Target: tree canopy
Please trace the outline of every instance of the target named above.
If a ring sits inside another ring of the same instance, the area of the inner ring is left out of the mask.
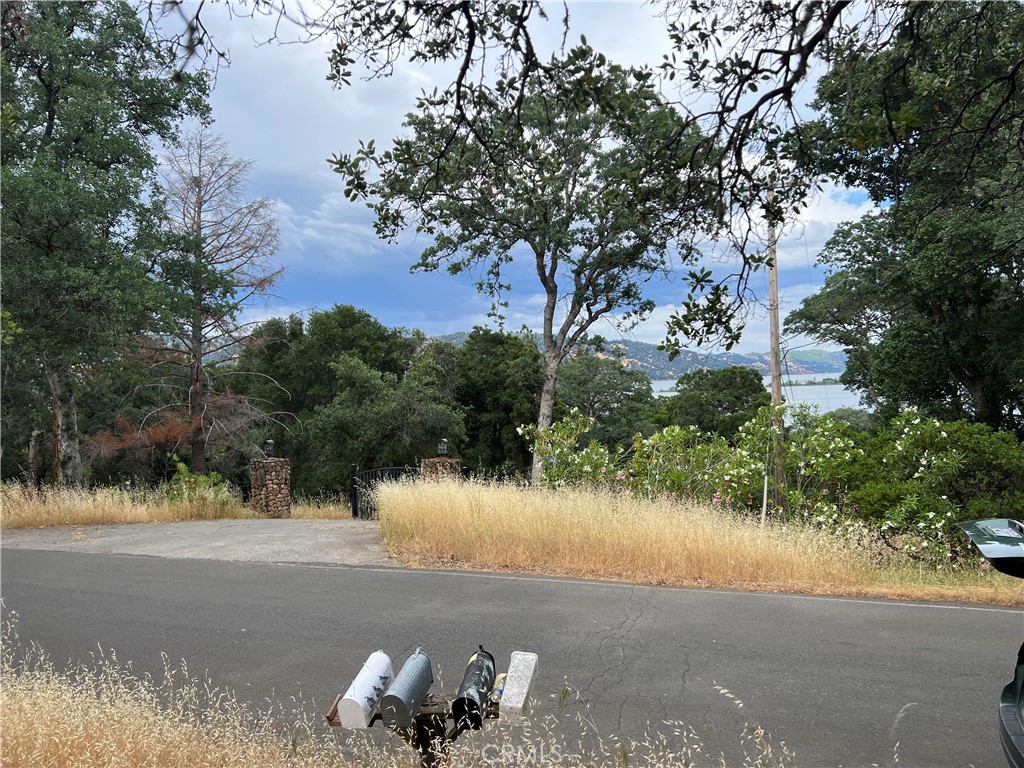
[[[702,432],[717,434],[731,440],[743,425],[755,417],[760,409],[771,403],[771,397],[765,387],[762,374],[753,368],[738,366],[731,366],[723,369],[697,369],[678,378],[676,385],[676,394],[664,400],[661,416],[662,425],[696,426]]]
[[[681,309],[670,322],[666,342],[670,350],[687,341],[736,340],[742,324],[741,305],[753,296],[746,286],[752,269],[766,262],[761,238],[750,236],[763,229],[764,217],[778,222],[805,206],[823,169],[811,169],[798,160],[817,138],[806,126],[805,90],[823,70],[835,73],[839,85],[847,74],[873,79],[881,89],[907,79],[916,80],[926,98],[894,100],[887,97],[865,112],[851,101],[849,114],[859,129],[850,133],[850,154],[871,144],[877,157],[900,154],[895,145],[961,153],[968,160],[988,143],[1006,141],[1018,148],[1022,140],[1019,123],[1024,107],[1020,78],[1024,69],[1022,7],[1018,2],[899,2],[898,0],[819,0],[798,4],[721,2],[721,0],[661,0],[650,6],[663,17],[672,47],[649,71],[660,78],[665,92],[679,86],[671,101],[679,112],[678,136],[688,138],[696,125],[702,139],[680,168],[712,168],[713,196],[721,205],[721,234],[741,259],[734,274],[720,280],[696,270]],[[352,82],[356,68],[372,79],[392,76],[399,62],[450,62],[456,66],[451,82],[423,95],[416,108],[430,109],[452,132],[471,135],[480,152],[501,155],[517,134],[529,129],[521,118],[531,88],[560,104],[559,111],[571,111],[580,105],[613,103],[618,94],[605,76],[612,66],[605,56],[573,33],[573,6],[536,0],[460,3],[420,0],[353,0],[351,3],[268,0],[237,12],[266,14],[291,23],[299,39],[325,37],[333,42],[331,78],[341,86]],[[175,40],[186,59],[222,53],[202,25],[201,6],[180,26]],[[462,145],[440,142],[424,148],[417,158],[426,167],[463,151]],[[558,55],[550,59],[538,41],[548,26],[562,32]],[[507,131],[498,134],[477,128],[497,112],[508,115]],[[902,177],[911,170],[896,162],[892,171]],[[275,25],[275,35],[285,35],[289,23]],[[765,191],[774,189],[775,201],[765,206]]]
[[[3,284],[4,305],[21,331],[13,341],[21,382],[46,380],[38,389],[49,392],[52,405],[56,477],[73,483],[82,479],[75,401],[75,373],[111,354],[119,344],[149,324],[153,288],[148,269],[160,251],[159,209],[154,203],[155,142],[174,140],[181,119],[206,112],[204,79],[190,75],[170,80],[170,55],[145,35],[142,23],[129,3],[114,0],[102,3],[34,2],[4,5],[3,56],[4,79],[2,240],[4,257]],[[28,437],[6,434],[18,444]]]
[[[517,430],[521,425],[533,422],[538,412],[541,388],[543,383],[543,360],[531,335],[504,333],[477,326],[468,336],[457,352],[457,397],[465,412],[467,442],[460,454],[465,465],[473,469],[521,472],[531,464],[528,446]]]
[[[655,403],[650,378],[644,372],[624,367],[621,361],[612,357],[581,353],[573,356],[562,364],[559,374],[557,393],[560,406],[570,411],[574,409],[585,416],[594,419],[594,425],[588,433],[590,438],[610,447],[630,445],[637,434],[648,436],[656,427],[648,416]]]
[[[678,140],[678,115],[658,97],[643,74],[612,67],[607,77],[619,95],[614,105],[568,110],[539,90],[528,91],[519,114],[525,131],[509,133],[506,116],[498,111],[474,125],[472,132],[453,130],[441,113],[427,109],[406,119],[412,135],[378,157],[370,152],[335,159],[335,168],[348,179],[350,196],[366,195],[376,215],[377,231],[390,239],[411,223],[434,239],[423,252],[417,269],[480,274],[479,287],[493,298],[495,314],[500,313],[503,292],[512,287],[508,276],[514,262],[529,265],[543,296],[541,336],[545,375],[537,424],[542,427],[551,425],[558,366],[598,320],[605,318],[627,324],[653,310],[653,303],[644,296],[643,283],[669,270],[672,256],[688,264],[697,257],[688,239],[708,216],[680,216],[679,200],[702,192],[699,177],[677,173],[682,157],[691,152],[695,139]],[[504,136],[505,155],[483,150],[475,135]],[[368,185],[353,169],[372,161],[380,170],[380,180]],[[436,161],[424,164],[439,145],[458,146]]]
[[[832,269],[822,291],[806,299],[787,321],[789,329],[844,346],[849,357],[844,382],[860,390],[869,404],[894,409],[911,404],[942,418],[970,417],[996,428],[1019,428],[1024,422],[1024,360],[1017,339],[1024,320],[1024,239],[1020,224],[1024,210],[1024,118],[1019,111],[1024,92],[1019,81],[1024,35],[1024,6],[1004,3],[914,5],[916,32],[934,42],[928,47],[896,40],[888,50],[849,57],[822,80],[817,105],[823,115],[805,129],[816,140],[802,150],[802,162],[817,173],[829,174],[866,190],[884,209],[838,229],[818,259]]]

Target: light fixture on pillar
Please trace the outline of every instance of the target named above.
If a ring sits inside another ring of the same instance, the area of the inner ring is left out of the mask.
[[[449,443],[447,439],[442,438],[438,441],[437,450],[438,456],[442,457],[448,454],[449,447]]]
[[[265,442],[263,446],[263,451],[266,457],[270,458],[273,454],[274,444],[275,446],[274,440],[268,438]]]

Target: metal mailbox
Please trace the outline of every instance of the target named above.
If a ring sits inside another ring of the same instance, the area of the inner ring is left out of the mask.
[[[536,681],[538,658],[536,653],[513,651],[508,672],[497,674],[494,656],[481,646],[470,658],[455,698],[428,692],[434,681],[430,659],[419,647],[410,655],[397,675],[393,676],[392,660],[382,650],[371,654],[344,695],[337,695],[325,716],[329,725],[357,729],[368,728],[379,720],[420,754],[420,768],[436,768],[446,764],[451,744],[468,730],[481,730],[485,720],[499,718],[519,722],[530,713],[532,690]],[[449,730],[445,722],[450,718],[455,726]]]
[[[380,712],[385,725],[391,728],[410,728],[422,702],[433,682],[430,658],[418,647],[415,652],[409,657],[380,701]]]
[[[456,727],[481,730],[488,701],[496,678],[496,669],[494,657],[481,646],[479,651],[470,657],[464,677],[451,706],[452,716]]]

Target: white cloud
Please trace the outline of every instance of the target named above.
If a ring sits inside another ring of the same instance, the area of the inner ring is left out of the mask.
[[[339,193],[325,195],[316,208],[300,210],[283,200],[276,201],[276,213],[282,241],[282,255],[286,264],[296,265],[315,261],[319,267],[331,272],[342,273],[363,270],[369,257],[386,258],[391,249],[374,233],[371,213],[365,207],[352,205]]]
[[[779,243],[779,265],[781,270],[804,267],[810,257],[812,264],[839,223],[855,221],[878,209],[863,192],[844,188],[830,183],[823,186],[823,191],[814,197],[808,206],[785,232]]]
[[[275,297],[267,296],[263,300],[257,299],[252,301],[244,307],[240,315],[239,320],[241,325],[256,323],[262,323],[273,318],[286,318],[294,315],[305,318],[312,311],[310,307],[304,307],[281,302]]]
[[[206,5],[202,15],[218,45],[230,51],[231,66],[221,68],[211,100],[217,130],[224,134],[234,155],[257,160],[257,174],[278,182],[303,183],[321,192],[340,189],[340,179],[331,172],[326,160],[334,154],[356,151],[360,139],[376,139],[379,143],[396,135],[420,91],[440,78],[442,70],[451,70],[451,66],[422,67],[408,64],[397,65],[395,77],[335,88],[327,80],[330,43],[327,38],[301,43],[264,42],[274,33],[273,19],[263,16],[230,18],[228,5]],[[283,38],[293,33],[285,26]]]

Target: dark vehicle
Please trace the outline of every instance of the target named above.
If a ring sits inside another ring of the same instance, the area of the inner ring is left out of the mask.
[[[1008,575],[1024,579],[1024,522],[1011,519],[990,519],[957,524],[997,570]],[[1017,655],[1014,679],[1002,690],[999,706],[1000,735],[1003,748],[1011,768],[1024,768],[1024,642]]]

